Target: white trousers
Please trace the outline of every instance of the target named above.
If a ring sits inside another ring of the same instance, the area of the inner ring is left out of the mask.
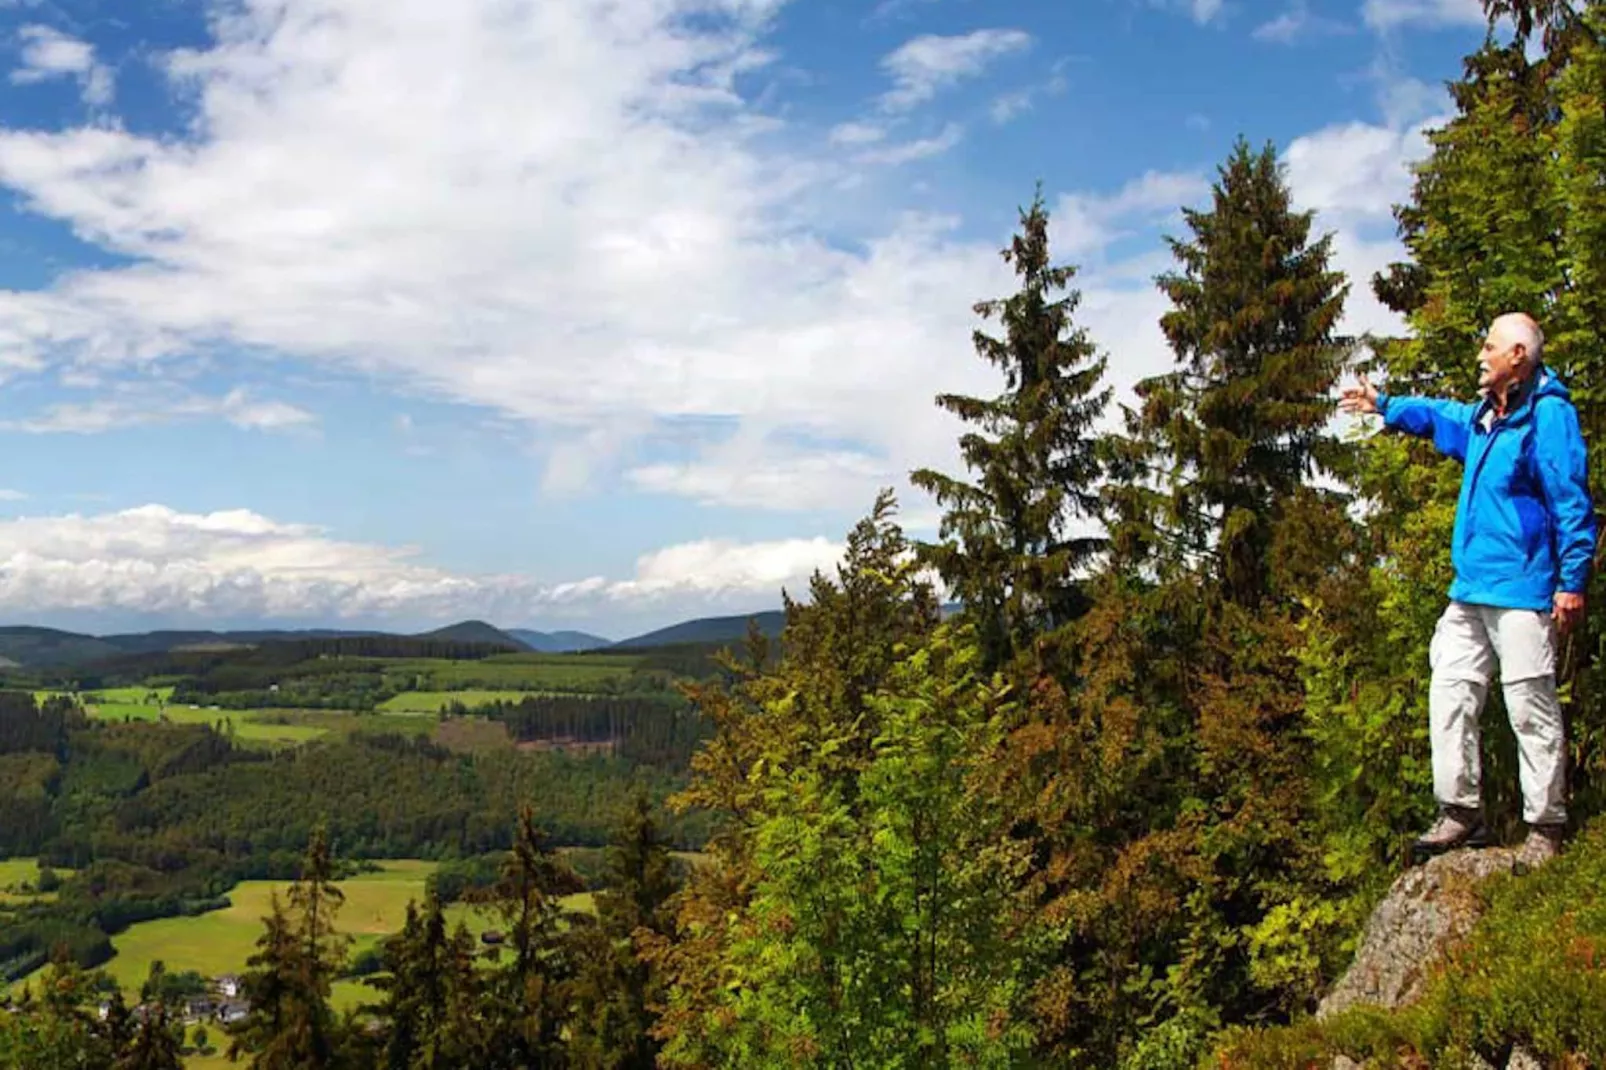
[[[1481,807],[1481,769],[1479,743],[1479,717],[1497,664],[1508,714],[1518,745],[1525,821],[1530,824],[1564,823],[1566,778],[1563,719],[1556,687],[1556,640],[1554,623],[1549,613],[1451,602],[1441,617],[1431,642],[1430,731],[1435,795],[1440,804],[1475,809]]]

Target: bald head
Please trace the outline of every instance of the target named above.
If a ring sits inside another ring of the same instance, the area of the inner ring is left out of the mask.
[[[1521,345],[1527,358],[1526,362],[1530,371],[1540,363],[1544,341],[1543,333],[1536,321],[1526,313],[1512,312],[1496,317],[1491,326],[1491,334],[1498,336],[1506,347]]]
[[[1479,385],[1482,391],[1496,398],[1502,409],[1509,390],[1533,376],[1539,366],[1543,348],[1543,335],[1536,321],[1526,313],[1514,312],[1501,315],[1493,321],[1484,340],[1479,359],[1480,374]]]

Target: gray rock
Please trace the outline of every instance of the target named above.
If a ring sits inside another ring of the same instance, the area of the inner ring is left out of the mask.
[[[1477,886],[1495,874],[1512,872],[1516,852],[1512,849],[1490,848],[1449,852],[1401,875],[1370,917],[1354,962],[1318,1007],[1317,1018],[1325,1018],[1362,1003],[1391,1009],[1406,1006],[1420,997],[1425,981],[1449,945],[1466,934],[1481,913],[1481,904],[1474,893]]]
[[[1506,1070],[1545,1070],[1544,1065],[1530,1050],[1521,1045],[1516,1045],[1513,1050],[1506,1065]]]

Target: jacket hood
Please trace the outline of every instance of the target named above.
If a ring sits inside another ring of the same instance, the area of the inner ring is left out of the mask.
[[[1570,400],[1570,392],[1564,383],[1552,372],[1541,364],[1536,376],[1537,385],[1532,392],[1532,397],[1536,399],[1543,396],[1554,396],[1566,400]]]

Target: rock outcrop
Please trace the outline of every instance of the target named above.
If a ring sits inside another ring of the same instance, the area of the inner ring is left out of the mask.
[[[1392,1009],[1407,1006],[1419,998],[1434,969],[1452,945],[1467,934],[1481,915],[1482,903],[1476,888],[1495,874],[1514,872],[1517,853],[1511,848],[1451,851],[1400,876],[1370,918],[1353,963],[1318,1007],[1317,1018],[1326,1018],[1362,1003]],[[1512,1052],[1504,1070],[1531,1070],[1541,1065],[1530,1053],[1520,1047]],[[1333,1070],[1353,1070],[1359,1065],[1342,1056],[1334,1061]]]
[[[1481,914],[1481,904],[1474,889],[1494,874],[1512,872],[1515,862],[1515,850],[1499,848],[1453,851],[1403,873],[1371,915],[1353,963],[1320,1005],[1316,1016],[1323,1019],[1362,1002],[1393,1009],[1416,1001],[1433,969],[1453,942],[1466,935]]]

